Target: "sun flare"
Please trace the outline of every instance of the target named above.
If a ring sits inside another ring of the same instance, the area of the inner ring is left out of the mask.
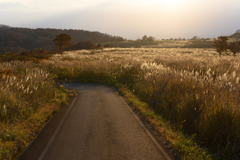
[[[154,3],[161,3],[170,4],[174,4],[186,1],[187,0],[155,0]]]

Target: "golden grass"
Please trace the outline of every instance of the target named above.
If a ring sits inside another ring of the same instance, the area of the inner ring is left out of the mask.
[[[185,40],[180,41],[172,40],[156,40],[151,42],[147,41],[135,40],[122,41],[118,42],[108,42],[100,43],[104,46],[105,45],[109,45],[115,47],[119,47],[124,48],[124,47],[128,48],[132,47],[139,48],[214,48],[211,46],[215,43],[214,42],[211,38],[210,40],[195,40],[197,41]]]
[[[179,130],[186,134],[195,136],[199,143],[209,148],[212,153],[214,153],[214,157],[233,158],[237,158],[240,150],[238,137],[239,135],[240,116],[239,103],[239,76],[240,72],[239,67],[240,58],[226,55],[219,57],[214,49],[164,48],[110,48],[106,49],[93,51],[85,51],[65,52],[65,54],[53,56],[51,60],[40,63],[43,69],[48,67],[49,71],[58,75],[58,79],[64,79],[80,81],[95,81],[113,84],[118,82],[126,86],[144,101],[148,103],[153,111],[171,122],[175,126],[175,130]],[[183,147],[180,142],[176,145]],[[181,154],[186,155],[185,151]]]
[[[65,89],[61,88],[55,86],[54,78],[55,76],[47,71],[42,69],[38,66],[39,62],[35,63],[31,61],[14,61],[10,62],[4,62],[0,63],[0,106],[0,159],[11,159],[15,157],[19,152],[23,150],[25,146],[29,143],[34,136],[41,128],[51,116],[58,108],[61,102],[66,101],[66,93],[64,93]],[[58,95],[65,94],[62,96]]]
[[[65,52],[64,54],[56,54],[49,59],[43,60],[37,63],[29,62],[19,62],[19,61],[3,63],[0,66],[0,70],[12,70],[13,76],[3,76],[0,85],[0,89],[5,95],[0,98],[0,106],[2,106],[1,118],[7,122],[13,122],[14,118],[7,116],[10,107],[4,103],[10,104],[16,113],[18,106],[26,106],[26,104],[35,104],[22,101],[17,102],[18,94],[23,95],[24,99],[30,99],[32,94],[35,96],[40,95],[40,91],[46,96],[55,99],[58,95],[54,92],[48,93],[46,87],[42,84],[47,82],[48,87],[55,91],[53,79],[58,80],[84,81],[101,82],[112,84],[122,84],[136,95],[150,107],[140,104],[142,112],[146,114],[151,122],[160,127],[160,132],[164,132],[173,145],[182,155],[186,159],[202,159],[202,157],[209,157],[204,149],[201,149],[200,145],[208,148],[215,158],[224,159],[234,159],[239,158],[240,145],[240,115],[239,96],[240,58],[226,55],[219,57],[217,52],[213,49],[168,48],[109,48],[101,50]],[[24,112],[25,116],[15,116],[15,118],[29,117],[29,108],[35,108],[29,105]],[[170,124],[168,127],[160,120],[164,118],[166,122]],[[176,138],[176,133],[181,133],[181,138]],[[42,101],[48,101],[43,96]],[[5,145],[11,147],[11,143]],[[36,107],[35,111],[40,108]]]

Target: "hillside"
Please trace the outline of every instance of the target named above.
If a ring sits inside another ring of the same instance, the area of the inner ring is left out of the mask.
[[[10,26],[5,25],[1,24],[0,23],[0,28],[10,28]]]
[[[240,28],[239,30],[235,30],[237,31],[233,34],[227,37],[234,39],[240,39]]]
[[[69,30],[63,29],[65,30],[59,29],[46,29],[38,28],[40,29],[18,28],[11,28],[5,25],[0,25],[0,50],[3,49],[3,50],[7,48],[11,50],[15,50],[21,48],[21,50],[28,50],[36,48],[42,48],[47,50],[51,50],[56,48],[56,47],[52,41],[58,34],[65,33],[71,35],[73,40],[72,43],[74,44],[80,41],[91,41],[94,43],[99,43],[109,41],[120,41],[125,40],[121,37],[117,36],[113,36],[111,35],[98,32],[93,32],[82,30],[75,30],[71,29]]]
[[[240,32],[237,32],[229,36],[229,38],[235,38],[240,39]]]

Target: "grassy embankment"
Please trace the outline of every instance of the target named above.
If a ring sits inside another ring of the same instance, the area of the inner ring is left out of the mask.
[[[13,56],[12,54],[8,53],[1,57],[0,58],[0,103],[0,159],[14,159],[27,145],[51,116],[58,111],[59,106],[67,101],[67,90],[60,87],[56,87],[54,80],[54,75],[45,69],[41,69],[38,65],[42,59],[46,59],[50,58],[50,55]]]
[[[63,55],[57,55],[50,60],[43,61],[40,65],[53,73],[57,74],[59,80],[63,80],[101,82],[117,85],[133,105],[140,110],[153,123],[172,145],[186,159],[210,159],[214,158],[225,159],[238,159],[240,151],[239,127],[240,123],[239,94],[239,65],[240,59],[229,56],[224,56],[219,58],[217,53],[212,49],[118,49],[105,49],[101,51],[85,51],[67,52]],[[140,103],[134,95],[146,103]],[[208,153],[212,153],[211,157]]]

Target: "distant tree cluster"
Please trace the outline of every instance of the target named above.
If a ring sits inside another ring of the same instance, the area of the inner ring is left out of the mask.
[[[228,48],[233,54],[235,58],[236,54],[236,53],[240,51],[240,41],[236,41],[234,42],[230,42],[229,46],[228,47]]]
[[[240,41],[236,41],[228,43],[228,41],[227,43],[228,38],[224,36],[220,36],[220,37],[217,38],[219,39],[214,40],[214,45],[213,45],[216,49],[216,50],[219,54],[220,57],[222,53],[223,52],[227,52],[227,50],[230,50],[233,54],[233,56],[236,56],[236,53],[239,52],[240,52]]]
[[[57,35],[55,39],[53,41],[57,47],[58,51],[60,52],[58,53],[62,53],[65,47],[67,51],[68,50],[79,50],[86,49],[84,50],[93,49],[98,49],[102,48],[101,44],[98,43],[96,46],[90,41],[81,41],[75,44],[71,44],[72,38],[70,35],[63,33],[58,35]],[[110,47],[105,45],[104,47]]]
[[[195,41],[201,38],[197,36],[192,36],[194,37],[190,39]]]
[[[142,41],[144,41],[152,42],[156,39],[152,36],[147,37],[145,34],[142,38]]]
[[[99,43],[96,47],[91,41],[81,41],[77,43],[68,48],[68,49],[73,50],[79,50],[86,49],[84,50],[90,49],[94,49],[102,47],[101,46]]]

